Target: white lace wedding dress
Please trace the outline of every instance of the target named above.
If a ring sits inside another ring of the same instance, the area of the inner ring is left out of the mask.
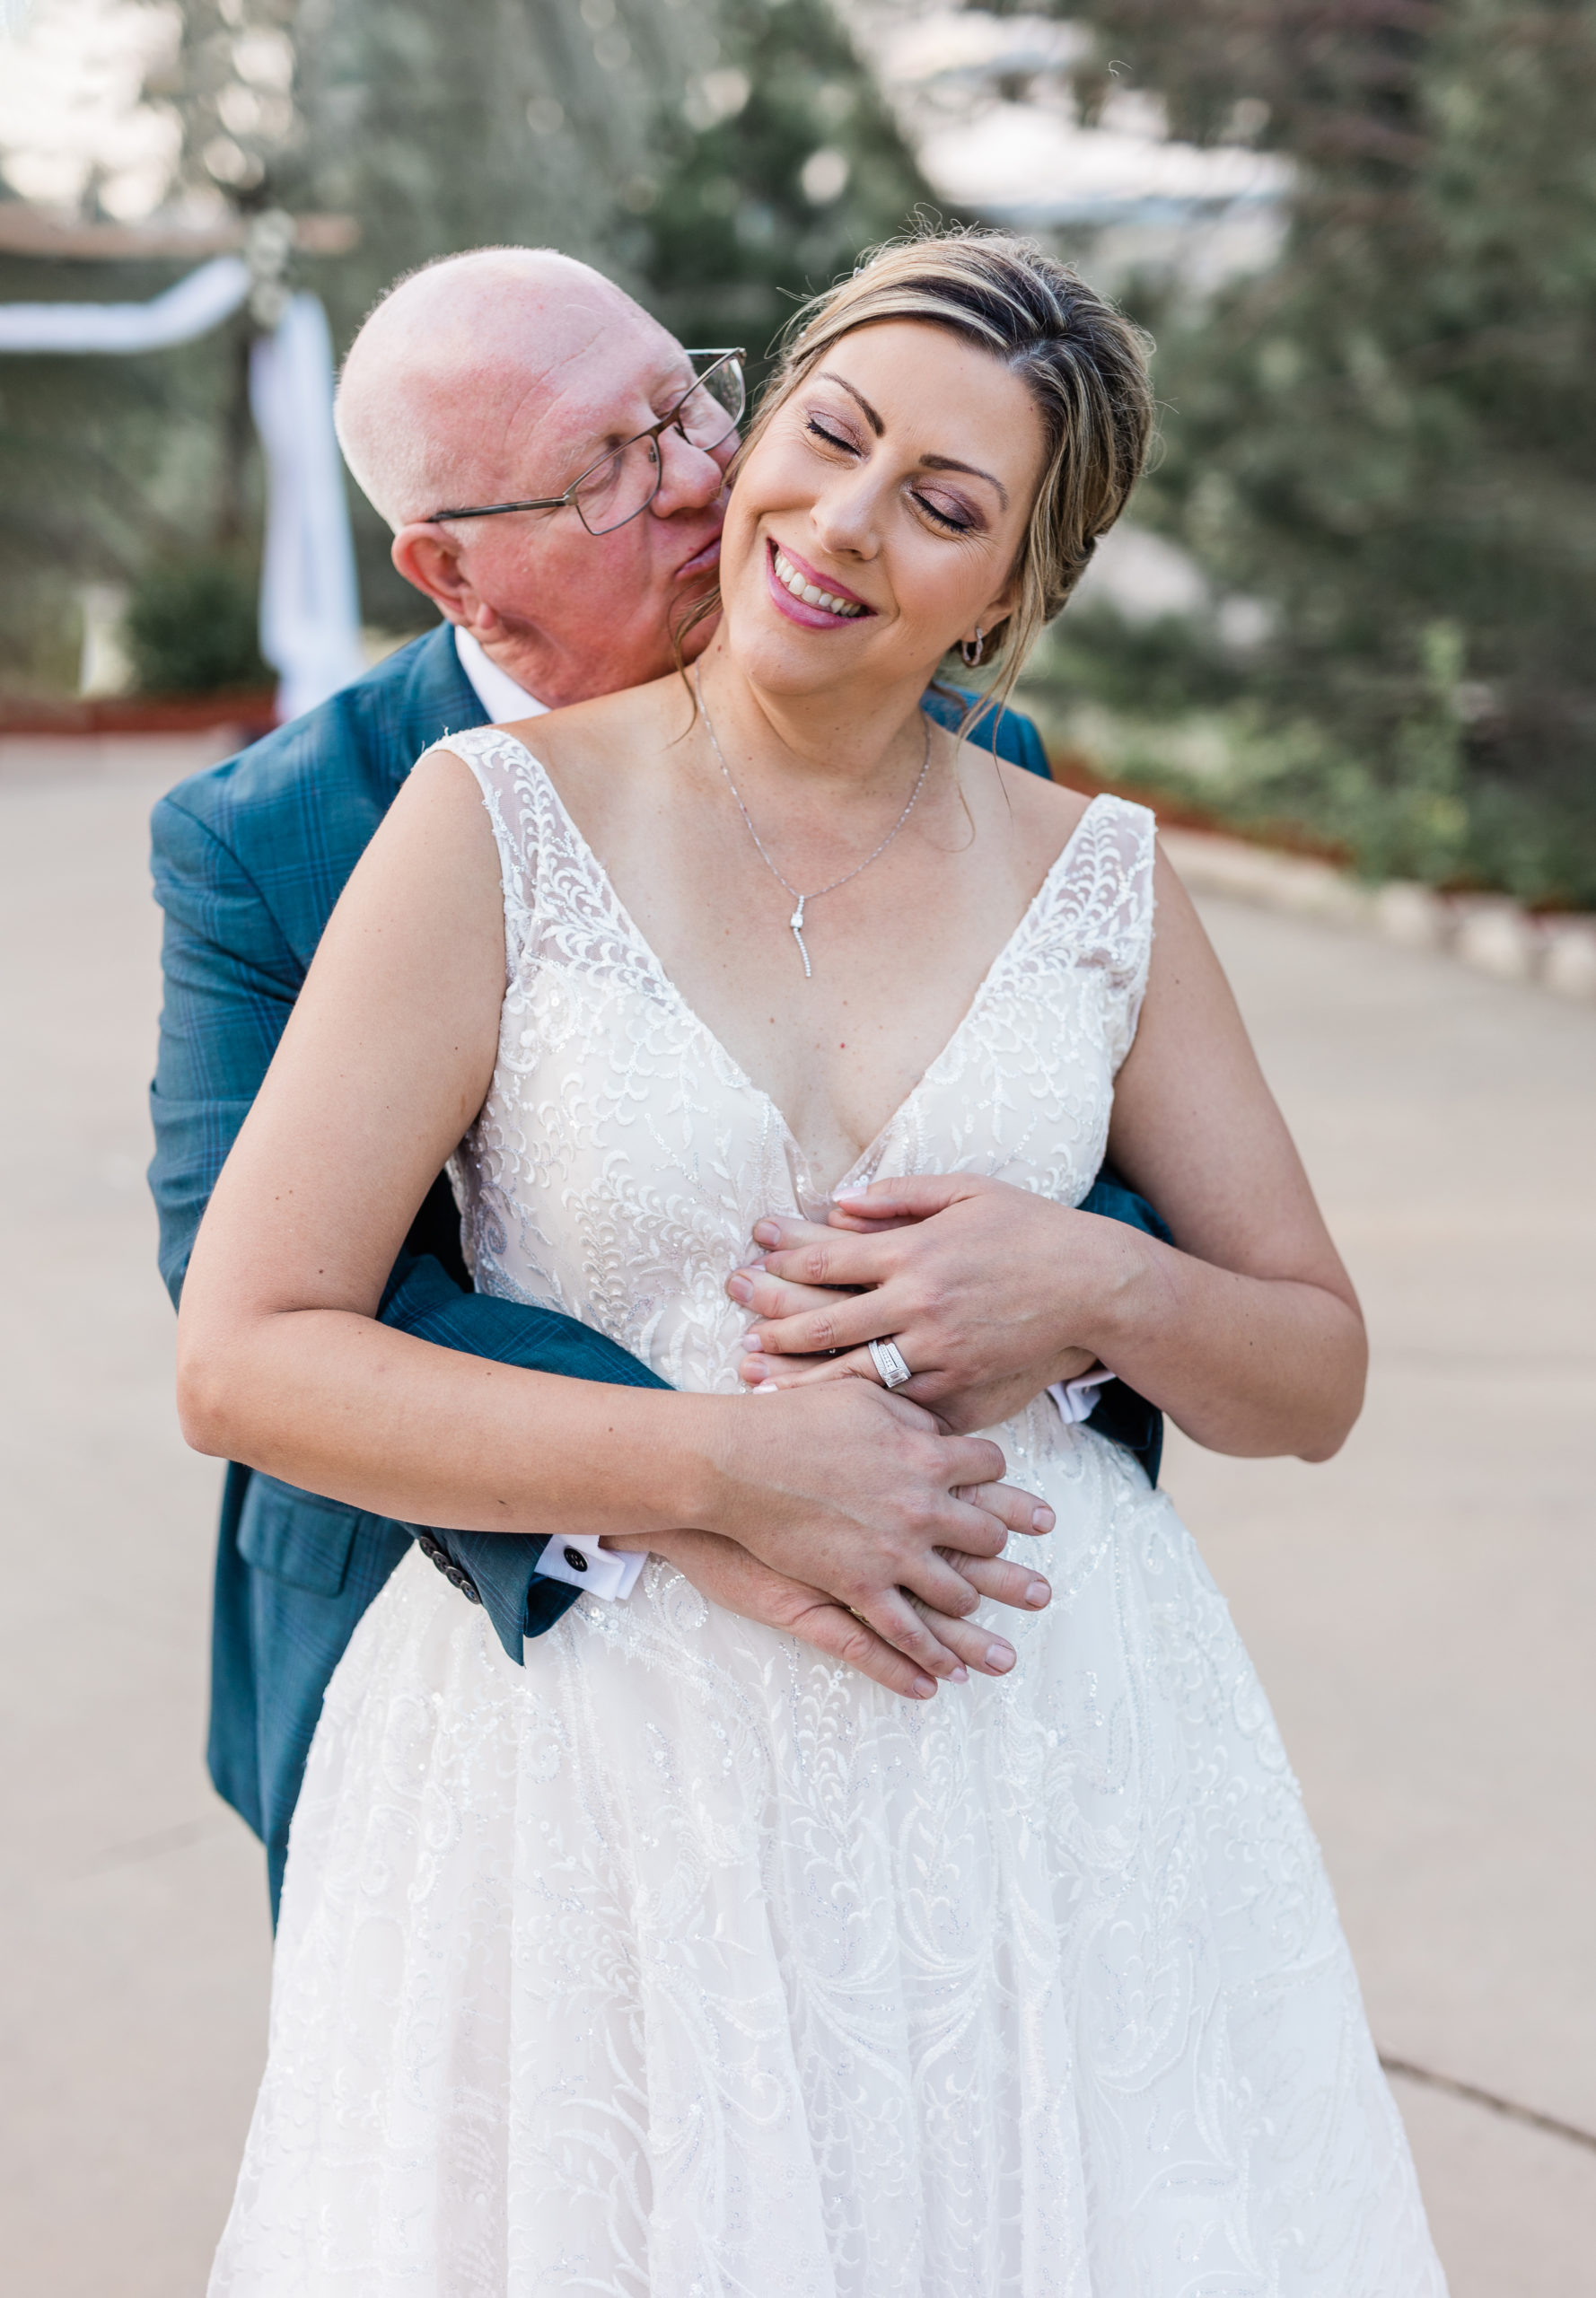
[[[1329,1885],[1266,1699],[1189,1535],[1132,1459],[1041,1399],[997,1431],[1013,1477],[1057,1509],[1057,1531],[1025,1548],[1054,1583],[1050,1609],[1000,1618],[1020,1653],[1014,1671],[911,1704],[706,1602],[656,1558],[626,1603],[584,1599],[514,1667],[485,1620],[415,1553],[364,1619],[329,1691],[294,1829],[276,1961],[269,2061],[210,2290],[222,2298],[1438,2298],[1443,2293],[1400,2123],[1379,2069]],[[734,1393],[743,1319],[722,1290],[761,1213],[824,1206],[779,1112],[682,1003],[526,749],[491,728],[450,741],[479,777],[504,864],[508,976],[497,1070],[459,1172],[478,1285],[585,1319],[685,1389]],[[1100,1166],[1116,1070],[1131,1042],[1152,935],[1151,817],[1100,797],[993,966],[962,1022],[855,1171],[978,1171],[1074,1203]]]

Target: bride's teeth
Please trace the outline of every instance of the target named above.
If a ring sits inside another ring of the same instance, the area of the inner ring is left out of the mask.
[[[852,618],[861,610],[856,604],[841,600],[806,581],[777,549],[774,554],[775,571],[778,578],[793,595],[811,605],[846,618]]]

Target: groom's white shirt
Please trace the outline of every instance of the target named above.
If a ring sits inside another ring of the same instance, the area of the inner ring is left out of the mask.
[[[551,1537],[536,1568],[537,1575],[554,1579],[605,1600],[629,1598],[646,1559],[645,1553],[613,1554],[601,1548],[598,1536]],[[511,723],[544,714],[548,708],[490,659],[475,637],[457,625],[453,633],[460,664],[489,719],[494,724]]]
[[[548,706],[538,700],[492,660],[473,636],[456,624],[453,634],[460,664],[492,724],[504,724],[545,714]]]

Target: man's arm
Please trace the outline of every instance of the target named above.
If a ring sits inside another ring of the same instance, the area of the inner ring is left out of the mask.
[[[229,846],[188,809],[169,797],[157,806],[153,822],[154,888],[166,917],[163,950],[166,991],[152,1104],[157,1148],[149,1176],[159,1215],[161,1273],[178,1303],[196,1236],[220,1171],[259,1091],[303,983],[303,967],[261,893]],[[647,1366],[592,1328],[549,1311],[470,1292],[466,1285],[452,1192],[441,1177],[424,1205],[384,1291],[379,1316],[390,1329],[480,1359],[626,1387],[667,1387]],[[824,1592],[784,1576],[710,1533],[684,1531],[651,1539],[713,1601],[793,1634],[900,1694],[911,1690],[918,1669]],[[520,1662],[523,1635],[543,1633],[564,1615],[578,1591],[538,1574],[543,1536],[426,1529],[478,1592],[507,1653]],[[979,1595],[1027,1608],[1047,1599],[1046,1583],[1018,1565],[967,1558],[958,1567]],[[997,1673],[1013,1660],[999,1645],[994,1660],[966,1622],[928,1613],[927,1625],[969,1664]]]
[[[159,1219],[159,1263],[174,1305],[179,1302],[194,1241],[221,1168],[260,1087],[302,984],[303,970],[259,890],[231,849],[185,807],[168,797],[157,805],[152,821],[154,889],[165,916],[162,957],[165,987],[152,1104],[156,1152],[148,1174]],[[599,1332],[555,1312],[471,1293],[465,1285],[452,1194],[441,1178],[414,1224],[385,1293],[380,1315],[393,1329],[486,1359],[620,1385],[665,1387],[651,1370]],[[477,1587],[504,1648],[519,1663],[523,1635],[541,1633],[561,1618],[577,1592],[538,1574],[542,1537],[440,1531],[434,1536]]]

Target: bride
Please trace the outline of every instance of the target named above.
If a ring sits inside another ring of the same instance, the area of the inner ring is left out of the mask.
[[[895,245],[804,313],[737,464],[722,549],[723,618],[698,673],[450,741],[423,759],[351,881],[206,1220],[183,1298],[180,1401],[190,1442],[385,1515],[467,1528],[596,1536],[649,1557],[627,1602],[582,1601],[517,1667],[417,1553],[370,1608],[328,1693],[292,1838],[276,1964],[269,2057],[212,2293],[780,2298],[1170,2298],[1201,2292],[1429,2298],[1444,2288],[1319,1855],[1261,1689],[1188,1533],[1130,1456],[1032,1394],[972,1438],[875,1385],[890,1351],[742,1389],[746,1313],[727,1293],[766,1213],[823,1221],[872,1181],[951,1171],[1005,1189],[1058,1269],[1058,1334],[1223,1450],[1329,1455],[1357,1414],[1364,1348],[1355,1300],[1201,929],[1140,808],[1042,784],[934,727],[920,699],[951,647],[1013,673],[1121,508],[1143,458],[1151,408],[1138,338],[1073,274],[1022,241],[978,234]],[[451,1154],[477,1286],[572,1312],[643,1355],[678,1392],[608,1388],[480,1362],[386,1329],[374,1311],[415,1206]],[[728,1539],[840,1597],[911,1662],[902,1697],[702,1600],[670,1560],[680,1527]],[[1106,1150],[1170,1218],[1179,1250],[1077,1211]],[[864,1433],[873,1469],[850,1515],[822,1497],[806,1465]],[[995,1645],[966,1580],[1020,1607]],[[1014,1531],[1028,1568],[988,1562]]]

